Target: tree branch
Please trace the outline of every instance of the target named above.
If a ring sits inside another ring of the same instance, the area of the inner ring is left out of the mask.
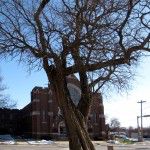
[[[47,46],[46,41],[44,34],[43,27],[42,29],[42,24],[39,17],[40,17],[40,15],[45,7],[48,3],[50,0],[42,0],[42,1],[39,6],[37,10],[34,15],[34,19],[36,23],[38,30],[40,41],[42,48],[43,51],[46,51]]]

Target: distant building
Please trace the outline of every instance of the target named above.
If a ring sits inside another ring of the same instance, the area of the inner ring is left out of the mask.
[[[32,91],[31,92],[31,101],[29,104],[19,111],[20,116],[19,121],[19,126],[20,133],[29,136],[36,138],[56,138],[65,137],[66,135],[66,130],[64,121],[59,107],[57,103],[57,94],[53,89],[53,88],[50,84],[49,87],[41,88],[43,87],[34,87]],[[98,93],[92,95],[93,102],[89,116],[87,125],[89,133],[90,133],[91,137],[99,139],[104,139],[105,137],[105,124],[104,109],[101,95]],[[69,76],[68,79],[68,88],[74,103],[77,105],[81,96],[81,93],[80,86],[79,82],[75,76]]]
[[[20,120],[19,116],[19,112],[21,112],[17,109],[11,109],[13,110],[5,108],[0,108],[0,134],[5,134],[9,133],[11,134],[15,133],[18,134],[18,130],[17,129],[19,128],[18,124],[18,120]]]

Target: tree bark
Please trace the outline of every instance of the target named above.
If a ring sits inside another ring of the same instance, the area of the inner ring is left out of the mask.
[[[86,72],[79,72],[80,81],[81,89],[81,94],[82,92],[81,96],[81,100],[79,101],[78,108],[83,115],[85,119],[86,123],[88,119],[88,116],[90,109],[92,101],[91,97],[91,93],[90,89],[88,85],[88,81],[87,77]]]
[[[49,80],[52,84],[54,89],[57,94],[58,98],[58,103],[63,113],[65,120],[66,127],[67,129],[69,142],[69,146],[70,150],[95,150],[88,133],[86,129],[85,121],[83,116],[81,112],[78,110],[70,99],[68,94],[67,93],[66,89],[67,85],[66,84],[65,77],[62,72],[64,72],[58,68],[56,69],[53,68],[53,72],[51,69],[51,71],[47,73]]]
[[[68,134],[69,144],[69,146],[70,150],[95,150],[94,146],[92,143],[88,133],[86,129],[85,119],[81,112],[79,110],[74,104],[72,100],[70,99],[70,95],[68,91],[66,79],[66,75],[64,72],[64,71],[61,66],[61,62],[58,60],[57,59],[56,66],[49,66],[46,58],[43,61],[43,65],[48,77],[49,82],[51,83],[58,97],[57,98],[59,107],[60,107],[63,113],[64,118]]]

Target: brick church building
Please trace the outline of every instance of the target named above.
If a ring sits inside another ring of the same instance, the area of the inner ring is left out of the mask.
[[[20,134],[27,135],[25,136],[36,138],[64,138],[66,135],[66,130],[65,125],[61,111],[57,103],[57,94],[53,89],[53,88],[50,84],[49,87],[34,87],[32,91],[31,92],[31,102],[21,110],[17,111],[18,115],[19,126],[17,127]],[[96,94],[92,94],[93,103],[92,104],[91,109],[88,120],[87,126],[89,133],[93,138],[98,139],[104,139],[105,137],[105,124],[104,109],[101,95],[98,93],[94,93]],[[76,77],[72,75],[68,76],[68,86],[67,84],[72,99],[75,104],[76,105],[77,105],[81,96],[80,84]]]

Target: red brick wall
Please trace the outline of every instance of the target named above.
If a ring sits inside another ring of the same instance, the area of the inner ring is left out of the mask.
[[[58,134],[58,128],[59,124],[62,120],[61,117],[58,116],[58,110],[59,112],[57,101],[57,94],[53,89],[53,87],[49,86],[49,88],[36,87],[32,90],[31,95],[31,106],[30,112],[32,120],[32,133],[33,137],[42,137],[54,135]],[[93,103],[92,102],[91,112],[90,110],[88,125],[90,134],[94,137],[100,138],[104,138],[104,136],[106,135],[102,134],[105,130],[105,126],[104,109],[102,101],[102,98],[100,94],[97,93],[92,95]],[[80,87],[79,81],[73,76],[70,76],[67,82],[75,85],[78,87]]]

